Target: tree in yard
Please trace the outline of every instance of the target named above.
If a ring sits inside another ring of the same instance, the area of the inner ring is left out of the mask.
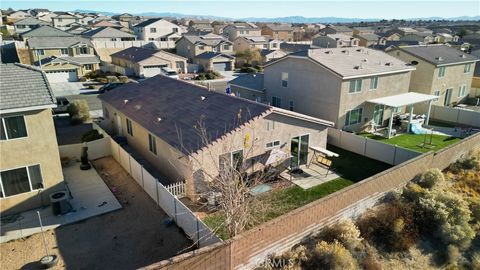
[[[244,50],[237,53],[236,54],[237,59],[244,62],[245,64],[250,65],[254,62],[258,62],[257,63],[262,61],[262,57],[259,50],[257,49],[249,49],[251,48]]]
[[[197,195],[206,199],[214,197],[219,211],[225,218],[222,224],[216,228],[212,228],[216,233],[224,226],[230,238],[248,229],[255,221],[255,213],[262,210],[262,206],[256,198],[250,194],[251,188],[274,177],[264,164],[267,157],[263,155],[256,156],[261,144],[254,139],[254,129],[243,120],[245,114],[240,111],[236,116],[233,124],[237,131],[242,125],[242,132],[230,132],[227,136],[231,136],[228,141],[223,138],[216,140],[211,140],[211,131],[206,128],[202,120],[194,127],[201,141],[202,146],[208,146],[195,153],[191,152],[186,145],[181,146],[190,153],[194,174],[206,187],[197,187]]]
[[[88,104],[86,100],[82,99],[83,100],[74,100],[68,107],[68,112],[70,116],[72,124],[82,123],[90,119],[90,112]]]
[[[468,31],[464,28],[462,28],[457,35],[460,37],[463,37],[468,34]]]

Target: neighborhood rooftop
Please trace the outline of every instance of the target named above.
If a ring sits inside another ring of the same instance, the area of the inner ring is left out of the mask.
[[[26,108],[45,106],[54,106],[56,102],[45,75],[41,70],[33,67],[20,64],[0,64],[0,83],[1,87],[0,96],[0,112],[6,112]]]
[[[443,45],[420,45],[416,46],[405,46],[399,47],[399,49],[433,64],[437,66],[459,63],[464,62],[478,61],[479,59],[471,55],[465,53],[453,48]]]
[[[27,32],[21,34],[21,36],[25,38],[26,37],[73,37],[74,35],[70,33],[61,30],[47,25],[46,25],[35,28]]]
[[[203,147],[202,142],[197,129],[201,123],[207,132],[210,140],[215,141],[245,123],[271,110],[269,106],[251,101],[222,94],[189,83],[159,75],[137,84],[128,84],[99,96],[100,99],[123,113],[129,118],[138,123],[155,135],[184,153],[195,152]]]
[[[85,38],[74,36],[76,37],[34,37],[29,39],[28,41],[28,45],[32,48],[38,49],[45,48],[64,48],[72,46],[76,44],[82,43],[91,46],[93,46],[89,40]]]
[[[83,36],[97,38],[135,38],[135,35],[126,32],[110,27],[98,27],[100,28],[93,29],[82,33]]]
[[[163,20],[163,18],[151,18],[136,25],[133,27],[145,27],[158,21]]]
[[[236,85],[245,88],[263,92],[264,90],[264,78],[263,74],[259,73],[257,74],[248,74],[236,77],[236,78],[229,82],[229,84],[234,85]]]
[[[367,48],[353,47],[351,48],[340,48],[318,49],[310,49],[306,51],[302,51],[291,54],[292,57],[307,57],[325,67],[343,78],[359,77],[369,75],[376,75],[410,71],[415,70],[415,68],[392,56],[388,55],[383,52]],[[291,57],[287,55],[286,57]]]

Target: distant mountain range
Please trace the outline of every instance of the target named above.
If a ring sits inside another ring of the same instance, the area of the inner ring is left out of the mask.
[[[205,15],[188,15],[179,13],[159,12],[147,12],[141,13],[132,14],[138,16],[161,17],[186,18],[207,19],[211,20],[232,21],[266,22],[295,23],[344,23],[367,22],[373,22],[383,20],[378,18],[353,18],[331,17],[312,17],[294,16],[270,18],[258,17],[237,18],[233,18]],[[480,21],[480,16],[462,16],[460,17],[445,18],[441,17],[413,18],[405,19],[406,20],[443,20],[466,21]],[[75,12],[94,13],[101,13],[110,16],[118,14],[118,13],[107,12],[88,10],[75,10]]]

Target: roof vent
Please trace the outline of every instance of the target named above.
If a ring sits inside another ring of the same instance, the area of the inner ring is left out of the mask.
[[[468,57],[464,54],[460,55],[461,58],[466,58]]]
[[[435,59],[439,61],[443,61],[443,58],[441,57],[436,57]]]
[[[385,63],[386,66],[393,66],[393,63],[389,62]]]
[[[333,51],[329,50],[325,51],[325,54],[333,54]]]
[[[200,98],[202,101],[206,99],[206,97],[204,96],[200,96]]]
[[[156,122],[161,122],[162,120],[162,118],[161,117],[157,117]]]
[[[368,59],[363,59],[362,62],[368,62]]]
[[[124,102],[125,106],[127,104],[129,100],[127,99],[125,99]]]
[[[359,49],[355,50],[358,52],[362,52],[363,50],[361,48]]]

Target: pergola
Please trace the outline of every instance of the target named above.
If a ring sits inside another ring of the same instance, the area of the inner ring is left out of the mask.
[[[388,138],[391,138],[391,133],[393,122],[394,109],[409,106],[409,112],[408,127],[410,128],[411,123],[413,115],[414,105],[420,103],[428,102],[428,108],[426,117],[425,121],[425,125],[428,125],[430,116],[431,108],[432,101],[438,99],[438,96],[433,95],[429,95],[413,92],[409,92],[402,94],[396,95],[369,100],[368,102],[376,104],[383,105],[386,107],[391,108],[391,113],[388,126]]]

